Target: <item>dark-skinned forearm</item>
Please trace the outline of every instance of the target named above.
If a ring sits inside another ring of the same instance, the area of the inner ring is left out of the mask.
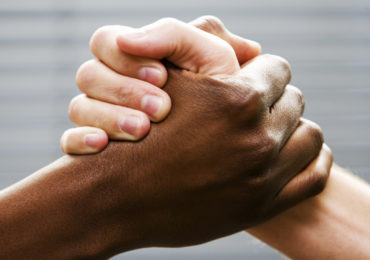
[[[127,241],[120,241],[120,249],[114,247],[115,243],[114,218],[109,218],[105,215],[109,210],[109,202],[102,200],[101,193],[106,193],[109,185],[113,185],[108,178],[104,178],[104,168],[99,162],[106,154],[83,157],[64,157],[58,160],[5,190],[0,192],[0,259],[67,259],[91,257],[103,257],[107,254],[112,254],[112,250],[130,250],[133,246],[129,230],[122,230],[118,232],[126,232]],[[107,223],[108,218],[111,222]]]

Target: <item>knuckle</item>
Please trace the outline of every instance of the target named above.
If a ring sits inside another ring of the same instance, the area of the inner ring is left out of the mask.
[[[225,29],[224,25],[220,19],[214,16],[210,15],[206,15],[199,18],[194,21],[195,26],[200,29],[207,32],[218,35],[221,34],[225,33]]]
[[[253,87],[249,87],[246,91],[245,100],[244,107],[245,105],[247,115],[250,115],[251,117],[259,115],[263,108],[263,102],[264,96],[263,98],[263,93],[260,88]]]
[[[232,87],[225,88],[224,101],[227,105],[230,111],[235,111],[235,115],[243,115],[244,118],[249,119],[255,118],[260,113],[263,108],[263,95],[262,88],[257,87],[259,84],[252,79],[239,79],[233,78],[225,81]]]
[[[164,17],[166,18],[162,18],[159,20],[158,21],[159,24],[174,29],[178,28],[182,23],[182,22],[175,18],[169,17]]]
[[[274,136],[270,134],[266,132],[266,133],[260,135],[258,139],[258,147],[256,150],[257,153],[261,162],[264,163],[271,161],[272,159],[276,157],[279,151],[279,147],[277,139],[273,137]]]
[[[263,95],[262,88],[255,87],[255,83],[252,87],[252,85],[249,85],[248,89],[247,87],[245,91],[246,97],[246,105],[253,105],[260,104],[263,98]]]
[[[263,58],[267,60],[268,64],[272,64],[273,66],[273,67],[277,68],[279,72],[281,72],[286,78],[287,76],[288,82],[291,80],[292,71],[291,73],[291,67],[288,61],[280,56],[269,54],[265,54],[264,53]]]
[[[76,74],[76,83],[79,88],[82,92],[85,92],[88,87],[96,80],[96,73],[97,61],[95,60],[89,60],[81,65],[78,70]]]
[[[91,52],[95,55],[101,46],[102,46],[106,39],[108,34],[111,30],[111,27],[113,26],[104,26],[99,28],[92,34],[89,45],[90,47]]]
[[[293,85],[289,85],[286,87],[287,91],[289,91],[294,95],[295,99],[296,100],[298,105],[299,105],[302,112],[301,114],[303,113],[305,106],[305,102],[303,94],[301,90],[296,87],[292,86]]]
[[[316,150],[320,150],[324,142],[323,132],[322,131],[318,124],[308,120],[305,120],[303,126],[309,138],[312,140],[312,144],[313,144]]]
[[[262,55],[264,58],[269,60],[269,61],[279,65],[281,67],[285,70],[290,71],[290,65],[288,61],[284,58],[280,56],[271,54],[266,54]]]
[[[137,93],[140,93],[137,86],[136,88],[130,84],[124,84],[126,85],[121,85],[115,88],[113,88],[113,93],[115,98],[120,104],[125,105],[132,103],[134,100],[135,99],[139,98],[139,94]]]

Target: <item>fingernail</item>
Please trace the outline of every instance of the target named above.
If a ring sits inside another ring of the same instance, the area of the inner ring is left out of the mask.
[[[124,117],[119,123],[119,126],[121,130],[129,134],[134,136],[136,133],[140,123],[140,121],[137,117],[133,116],[126,116],[128,117]]]
[[[139,75],[140,79],[153,84],[156,85],[160,82],[161,76],[161,71],[155,68],[147,67],[145,67],[140,70]]]
[[[142,109],[148,114],[152,116],[154,116],[160,111],[161,105],[162,107],[163,102],[162,98],[155,96],[151,95],[147,95],[143,97],[142,102]]]
[[[88,134],[84,136],[84,143],[88,146],[94,148],[96,148],[98,146],[99,142],[99,135],[97,134]]]

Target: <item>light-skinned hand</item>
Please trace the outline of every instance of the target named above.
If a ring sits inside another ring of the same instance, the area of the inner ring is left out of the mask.
[[[166,92],[160,89],[167,80],[167,72],[160,60],[164,58],[182,68],[205,75],[216,76],[235,73],[240,69],[239,65],[256,56],[260,53],[260,45],[256,42],[244,39],[229,32],[216,17],[204,16],[188,24],[169,18],[163,19],[151,25],[138,29],[121,26],[106,26],[97,30],[91,38],[90,49],[97,59],[88,61],[81,66],[77,73],[76,80],[79,87],[84,94],[75,97],[71,102],[69,112],[71,120],[79,127],[70,129],[65,132],[61,140],[61,147],[65,153],[76,154],[87,154],[101,151],[107,144],[108,138],[116,140],[139,140],[147,134],[150,128],[150,121],[158,122],[164,119],[170,111],[171,102]],[[132,38],[133,33],[137,35],[143,33],[146,37]]]

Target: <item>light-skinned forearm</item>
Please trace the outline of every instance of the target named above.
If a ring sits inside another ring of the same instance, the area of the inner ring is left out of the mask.
[[[265,223],[254,228],[248,230],[249,233],[260,239],[289,257],[296,259],[370,259],[370,186],[360,179],[349,172],[333,164],[327,185],[325,189],[321,194],[294,207]]]

